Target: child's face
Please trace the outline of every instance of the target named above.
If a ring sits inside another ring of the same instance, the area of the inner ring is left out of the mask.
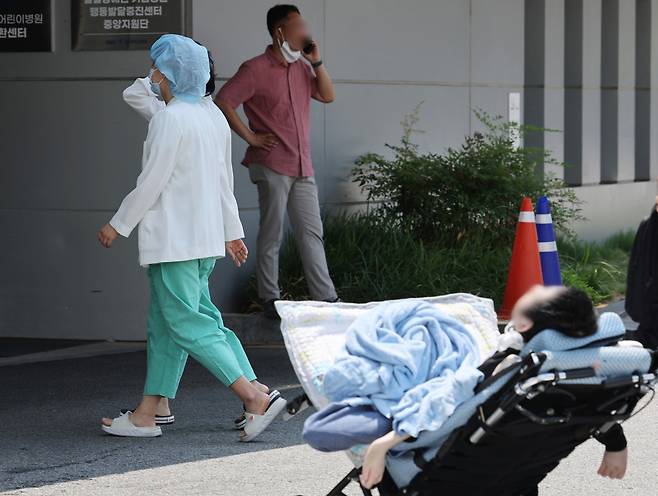
[[[531,329],[534,323],[526,316],[527,310],[543,302],[549,301],[559,295],[566,288],[563,286],[548,286],[536,285],[529,290],[518,300],[513,309],[511,315],[511,319],[514,323],[514,326],[517,331],[522,333]]]

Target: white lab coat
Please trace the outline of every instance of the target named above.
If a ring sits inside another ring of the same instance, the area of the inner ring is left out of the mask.
[[[138,224],[139,258],[141,266],[159,263],[225,256],[225,241],[243,238],[244,233],[233,191],[233,176],[231,158],[231,132],[225,117],[207,96],[200,104],[192,104],[174,99],[167,105],[153,98],[153,94],[142,80],[137,80],[130,88],[146,90],[140,104],[131,105],[150,121],[148,134],[144,146],[141,175],[137,178],[137,187],[126,196],[110,223],[122,236],[128,236]]]

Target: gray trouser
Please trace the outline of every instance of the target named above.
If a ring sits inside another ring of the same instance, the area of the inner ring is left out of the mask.
[[[335,299],[337,295],[328,271],[323,240],[323,230],[320,213],[317,189],[314,177],[291,177],[279,174],[264,165],[249,164],[250,179],[257,187],[258,191],[260,214],[259,230],[257,240],[257,276],[259,297],[265,301],[281,297],[278,283],[279,253],[283,235],[284,219],[287,210],[300,256],[311,299],[324,300]]]

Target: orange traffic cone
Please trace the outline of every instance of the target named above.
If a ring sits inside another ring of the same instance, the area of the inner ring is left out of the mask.
[[[498,317],[505,320],[509,319],[513,306],[522,295],[534,285],[543,284],[541,265],[533,206],[530,198],[525,197],[522,202],[515,238],[507,283],[502,307]]]

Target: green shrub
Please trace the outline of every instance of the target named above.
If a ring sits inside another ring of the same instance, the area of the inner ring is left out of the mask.
[[[435,295],[456,292],[467,292],[488,296],[501,295],[506,279],[506,271],[512,249],[491,250],[488,242],[474,236],[460,243],[459,247],[449,246],[439,240],[428,242],[420,240],[408,231],[381,222],[378,217],[367,214],[324,218],[325,244],[328,264],[339,295],[344,301],[360,302],[427,295]],[[280,256],[281,276],[280,284],[285,291],[285,297],[296,299],[307,299],[308,295],[302,268],[292,235],[288,235]]]
[[[344,301],[359,302],[419,296],[427,296],[464,292],[492,298],[497,309],[502,301],[512,246],[491,248],[489,238],[475,234],[456,245],[449,246],[440,239],[430,242],[420,240],[408,231],[387,225],[371,214],[347,215],[324,219],[326,252],[331,274],[339,295]],[[597,305],[624,292],[626,268],[633,237],[632,232],[616,235],[602,243],[590,243],[560,239],[558,243],[564,283],[585,290]],[[307,288],[296,247],[292,235],[287,235],[281,255],[281,285],[285,292],[284,297],[292,299],[308,299]]]
[[[481,238],[483,234],[495,243],[507,244],[512,239],[522,198],[527,195],[534,200],[544,195],[550,198],[555,226],[562,234],[571,234],[568,223],[580,217],[579,202],[574,192],[561,181],[549,174],[536,173],[540,163],[557,164],[550,154],[542,150],[515,147],[513,137],[515,133],[525,134],[538,129],[507,123],[500,116],[492,117],[482,112],[475,112],[487,131],[468,136],[460,148],[448,148],[443,155],[422,152],[410,139],[418,120],[419,106],[402,121],[403,133],[400,145],[385,145],[392,153],[392,159],[376,153],[369,153],[359,157],[353,170],[353,179],[366,195],[369,202],[376,202],[376,213],[386,222],[411,232],[424,241],[440,239],[444,244],[453,244],[465,237],[474,236]]]

